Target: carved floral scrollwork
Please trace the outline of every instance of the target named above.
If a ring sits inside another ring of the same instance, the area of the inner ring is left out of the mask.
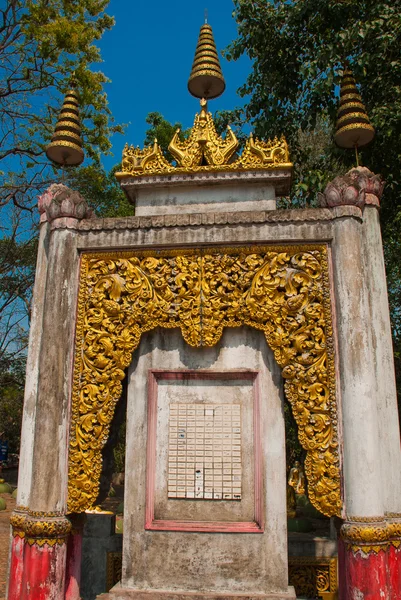
[[[228,126],[225,138],[217,134],[212,115],[207,109],[206,101],[202,100],[200,113],[196,115],[193,127],[188,138],[181,140],[177,129],[170,143],[169,150],[176,160],[176,165],[170,164],[165,158],[161,149],[156,139],[152,147],[141,149],[125,144],[122,160],[122,171],[115,174],[117,178],[136,177],[155,175],[168,175],[172,173],[189,173],[231,171],[286,169],[291,169],[293,165],[290,161],[288,145],[284,137],[266,141],[259,140],[251,134],[245,145],[242,154],[235,159],[234,154],[238,147],[239,143],[233,131]]]
[[[122,390],[121,382],[142,334],[156,327],[180,328],[185,341],[192,346],[212,346],[218,342],[225,327],[247,325],[263,331],[283,374],[286,394],[298,425],[300,442],[307,452],[305,465],[310,501],[325,515],[339,515],[341,506],[334,365],[329,284],[326,245],[308,246],[258,247],[134,252],[83,255],[78,310],[73,394],[72,427],[70,445],[69,508],[70,512],[81,512],[93,505],[96,500],[101,469],[101,451],[107,439],[114,409]]]
[[[25,513],[21,513],[17,510],[12,513],[10,520],[13,531],[13,535],[23,538],[30,545],[42,546],[46,545],[51,546],[65,544],[71,529],[71,523],[65,516],[58,513],[35,512],[31,511]],[[56,514],[57,516],[52,518]]]
[[[387,550],[390,544],[398,548],[401,544],[401,521],[384,520],[384,517],[375,517],[372,519],[366,519],[355,517],[353,519],[361,519],[358,521],[345,522],[341,528],[341,536],[344,540],[348,548],[354,552],[362,552],[366,554],[376,553]]]
[[[338,590],[337,571],[337,558],[296,557],[289,556],[289,583],[294,586],[297,596],[304,596],[310,598],[336,598]]]

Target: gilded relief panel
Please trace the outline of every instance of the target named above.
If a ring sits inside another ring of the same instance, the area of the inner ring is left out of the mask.
[[[256,246],[178,250],[89,253],[82,254],[77,322],[69,464],[69,512],[81,512],[93,506],[98,495],[102,449],[107,440],[114,409],[122,390],[121,382],[142,334],[156,327],[179,328],[186,342],[195,347],[216,345],[225,327],[249,326],[263,331],[283,375],[286,394],[297,422],[300,442],[307,453],[305,464],[310,501],[325,515],[339,515],[341,507],[337,417],[327,245],[311,245]]]

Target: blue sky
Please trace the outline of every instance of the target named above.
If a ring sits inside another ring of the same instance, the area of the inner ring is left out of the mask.
[[[106,87],[111,110],[117,122],[129,124],[124,135],[116,135],[113,139],[113,156],[104,157],[104,165],[108,169],[121,160],[122,149],[125,143],[143,146],[147,126],[145,119],[148,113],[156,111],[172,122],[181,122],[185,128],[191,126],[200,102],[186,91],[200,28],[204,21],[204,9],[208,8],[208,21],[212,26],[218,53],[237,37],[235,20],[231,17],[234,8],[232,0],[217,0],[204,5],[186,0],[173,0],[169,2],[158,0],[150,2],[127,0],[111,0],[107,12],[115,17],[116,23],[112,30],[105,33],[99,44],[104,62],[99,67],[112,81]],[[236,93],[239,86],[244,83],[252,65],[246,56],[235,62],[228,62],[220,56],[221,65],[226,82],[226,92],[219,98],[209,102],[209,110],[213,111],[225,109],[229,110],[244,103]]]

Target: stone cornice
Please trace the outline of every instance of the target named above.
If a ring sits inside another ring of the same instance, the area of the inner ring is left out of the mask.
[[[158,187],[194,185],[210,185],[245,182],[275,183],[276,191],[282,193],[287,193],[291,182],[292,170],[292,166],[289,165],[284,168],[277,168],[269,170],[264,169],[244,171],[221,171],[186,173],[171,173],[167,175],[154,175],[135,177],[129,174],[120,174],[119,179],[121,187],[126,190],[131,189],[137,190],[150,187],[153,189]]]
[[[362,211],[356,206],[345,205],[332,208],[317,208],[264,211],[226,212],[215,213],[211,212],[205,213],[181,214],[183,213],[155,216],[132,216],[120,218],[100,218],[84,219],[73,225],[66,220],[59,219],[51,223],[52,229],[75,229],[79,231],[88,231],[134,229],[157,229],[171,227],[205,226],[246,225],[266,223],[283,224],[293,223],[298,224],[306,223],[327,222],[342,218],[355,218],[362,221]]]

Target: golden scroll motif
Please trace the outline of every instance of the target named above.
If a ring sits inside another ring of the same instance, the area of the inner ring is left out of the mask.
[[[101,451],[107,440],[114,409],[122,390],[121,382],[142,334],[157,327],[180,328],[185,341],[194,347],[215,345],[220,339],[224,328],[245,325],[262,330],[285,379],[285,391],[297,422],[300,442],[307,452],[305,463],[309,497],[313,505],[326,515],[339,515],[341,507],[336,398],[329,282],[326,244],[312,246],[300,245],[205,249],[84,254],[82,260],[77,322],[69,467],[69,512],[81,512],[93,506],[97,498],[101,468]]]
[[[229,126],[227,129],[226,140],[217,134],[211,113],[207,111],[207,105],[205,100],[201,100],[201,113],[196,115],[194,125],[191,131],[190,137],[182,142],[179,138],[179,130],[177,130],[172,139],[169,146],[169,150],[176,159],[178,166],[190,170],[200,166],[203,161],[209,165],[221,166],[227,164],[236,150],[239,144],[235,135]]]
[[[300,596],[308,598],[320,598],[323,600],[333,600],[337,599],[338,588],[337,567],[337,558],[311,557],[295,557],[289,556],[288,566],[289,572],[289,584],[294,586],[297,597]]]
[[[44,513],[30,511],[24,514],[16,511],[10,516],[10,522],[13,532],[13,536],[23,538],[30,546],[35,545],[42,547],[45,545],[51,546],[58,545],[66,544],[68,536],[71,531],[71,523],[64,515],[48,520],[44,520],[50,515],[57,515],[60,513]]]
[[[401,521],[385,521],[383,517],[375,517],[363,520],[363,517],[353,517],[353,520],[344,523],[341,528],[340,535],[345,542],[348,549],[354,552],[361,552],[365,554],[379,553],[381,551],[386,551],[391,544],[398,549],[401,544]]]
[[[153,146],[141,149],[125,145],[122,160],[122,171],[115,174],[117,178],[157,175],[166,175],[172,173],[182,174],[203,172],[234,171],[284,169],[291,169],[288,146],[284,137],[278,138],[264,142],[250,135],[240,156],[234,160],[233,156],[240,144],[232,130],[228,126],[225,138],[217,134],[212,115],[207,109],[207,103],[202,99],[200,113],[196,115],[194,125],[188,138],[180,141],[178,129],[174,135],[169,146],[169,150],[176,160],[177,165],[173,166],[165,158],[156,139]]]

